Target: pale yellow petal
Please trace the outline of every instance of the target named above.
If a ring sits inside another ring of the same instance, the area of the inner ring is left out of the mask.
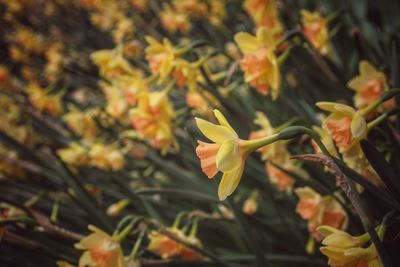
[[[224,126],[217,125],[204,120],[199,118],[196,118],[196,123],[201,132],[209,139],[214,142],[222,144],[225,140],[235,138],[235,136],[230,129]]]
[[[359,70],[360,74],[364,76],[365,75],[372,75],[376,73],[377,71],[375,67],[370,63],[367,61],[361,61],[359,66]]]
[[[79,260],[79,267],[83,267],[90,266],[92,265],[93,261],[90,255],[90,253],[91,252],[87,251],[83,253]]]
[[[233,132],[234,130],[229,123],[225,117],[219,110],[215,109],[213,111],[214,115],[217,119],[220,124],[220,125],[225,126],[232,130]]]
[[[335,105],[338,103],[332,102],[320,101],[322,102],[317,102],[315,105],[319,108],[325,111],[332,112],[336,111],[335,110]]]
[[[355,91],[356,91],[360,90],[369,80],[369,77],[363,76],[356,76],[347,83],[347,87]]]
[[[269,49],[274,50],[275,44],[275,42],[271,32],[266,28],[265,27],[261,27],[257,32],[257,39],[258,39],[260,44],[264,46],[267,46]]]
[[[232,194],[237,187],[240,181],[242,175],[243,173],[244,165],[243,163],[240,167],[233,171],[224,173],[222,177],[221,181],[219,185],[218,192],[219,199],[222,201],[226,199],[228,196]]]
[[[359,139],[363,138],[366,134],[367,130],[367,124],[363,116],[362,116],[357,113],[356,113],[353,117],[351,124],[351,129],[352,135],[355,139]]]
[[[232,171],[240,167],[242,163],[242,158],[241,154],[239,150],[239,146],[237,140],[226,140],[221,146],[217,154],[216,160],[216,164],[218,169],[223,172],[227,172]]]
[[[238,45],[242,53],[250,53],[256,51],[258,47],[257,38],[254,36],[248,33],[244,32],[238,32],[234,37],[235,41]]]

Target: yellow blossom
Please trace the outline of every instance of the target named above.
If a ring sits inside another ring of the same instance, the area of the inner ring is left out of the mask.
[[[251,196],[247,199],[246,199],[243,205],[242,209],[243,213],[247,214],[248,215],[252,215],[256,213],[258,209],[258,205],[257,198],[255,196]]]
[[[125,162],[123,154],[121,150],[114,145],[105,145],[100,143],[96,143],[92,145],[89,151],[89,154],[91,165],[99,168],[105,170],[118,170],[124,167]]]
[[[199,118],[196,118],[197,126],[204,135],[215,143],[209,143],[198,141],[198,145],[196,149],[196,153],[201,162],[201,167],[204,172],[211,180],[220,170],[223,174],[218,190],[218,194],[220,201],[224,200],[230,195],[231,195],[238,185],[244,169],[245,160],[250,153],[260,147],[277,140],[277,135],[273,135],[258,139],[249,141],[240,139],[237,134],[220,111],[214,109],[214,114],[220,124],[218,125],[211,123]]]
[[[343,209],[337,201],[330,196],[322,196],[311,188],[308,187],[295,188],[295,194],[299,197],[299,201],[296,208],[296,212],[301,216],[301,218],[308,221],[308,229],[313,237],[317,240],[321,240],[322,236],[317,232],[317,228],[322,225],[326,225],[330,227],[345,229],[347,226],[347,215]]]
[[[63,119],[67,124],[69,128],[75,132],[75,133],[88,139],[92,139],[96,137],[98,130],[97,125],[94,119],[94,115],[98,112],[94,109],[82,111],[73,106],[69,106],[69,111],[63,115]]]
[[[366,137],[367,131],[368,130],[366,121],[362,114],[353,108],[349,106],[343,104],[330,102],[319,102],[315,104],[321,109],[327,111],[331,113],[323,122],[323,128],[328,131],[335,143],[341,153],[349,149],[356,144],[362,139]]]
[[[163,5],[163,9],[160,13],[161,25],[162,23],[163,28],[172,33],[174,33],[178,31],[184,33],[188,32],[191,27],[191,25],[188,14],[189,13],[179,12],[173,9],[168,5]]]
[[[277,5],[278,4],[276,0],[245,0],[243,4],[245,10],[251,17],[255,23],[257,27],[264,27],[268,29],[273,35],[275,40],[282,37],[284,29],[282,24],[279,18],[279,14],[278,10]]]
[[[169,237],[157,231],[152,231],[149,235],[150,242],[148,246],[148,250],[160,256],[162,259],[179,258],[183,260],[197,260],[201,257],[196,251]],[[178,238],[189,243],[194,246],[198,247],[202,247],[200,240],[196,236],[197,226],[194,227],[189,235],[185,234],[185,232],[181,230],[174,224],[174,226],[166,228],[168,229],[166,230],[173,234]]]
[[[256,36],[243,32],[237,33],[234,38],[239,47],[244,55],[240,62],[241,67],[245,74],[245,80],[251,84],[260,94],[267,95],[271,94],[274,100],[278,97],[281,85],[281,76],[278,61],[275,54],[275,46],[276,44],[270,32],[262,26],[257,32]]]
[[[330,266],[356,267],[364,266],[375,267],[384,267],[378,255],[374,243],[365,248],[363,247],[370,239],[369,235],[365,234],[360,236],[352,236],[347,233],[328,226],[321,226],[316,230],[325,238],[321,241],[324,246],[320,248],[321,253],[328,257],[328,263]]]
[[[350,80],[347,85],[349,88],[355,91],[354,100],[354,104],[358,109],[364,108],[369,105],[376,100],[380,98],[383,93],[389,89],[386,76],[383,72],[378,71],[372,64],[367,61],[361,61],[359,64],[359,75],[358,75]],[[386,103],[385,108],[394,106],[394,98],[392,100]]]
[[[80,258],[79,263],[79,267],[83,267],[87,266],[94,267],[121,267],[125,266],[123,254],[122,250],[118,241],[106,233],[92,225],[89,225],[88,229],[93,232],[88,236],[81,239],[80,242],[75,245],[76,249],[85,250],[85,251]]]
[[[62,105],[61,100],[63,96],[63,92],[60,92],[56,94],[50,94],[49,91],[42,88],[37,84],[35,83],[31,83],[26,89],[27,92],[29,96],[29,99],[34,107],[41,111],[47,110],[46,111],[53,115],[58,115],[63,112],[63,108]]]
[[[159,82],[161,83],[165,82],[172,70],[173,70],[175,57],[174,49],[172,45],[168,39],[164,38],[162,43],[157,41],[157,40],[150,36],[146,36],[146,40],[149,44],[145,50],[146,58],[149,64],[151,70],[154,75],[159,75],[160,79]]]
[[[331,53],[331,50],[329,40],[329,34],[328,23],[324,17],[320,13],[316,12],[311,12],[303,9],[301,12],[301,20],[303,28],[304,33],[308,38],[316,49],[323,55],[327,55]]]
[[[194,63],[190,63],[187,61],[183,59],[177,59],[175,62],[175,66],[173,71],[172,72],[172,76],[175,80],[176,83],[178,87],[182,89],[187,85],[189,89],[194,90],[197,86],[197,81],[199,73],[198,64]]]
[[[129,63],[123,56],[122,51],[122,47],[118,47],[111,50],[101,50],[93,52],[90,56],[94,63],[98,66],[100,70],[100,74],[104,77],[110,80],[122,75],[134,75],[135,71]]]
[[[89,158],[87,149],[80,145],[80,144],[73,142],[74,143],[70,143],[69,147],[62,149],[60,149],[56,152],[65,163],[80,166],[84,166],[88,164],[89,164]]]
[[[173,133],[172,123],[175,116],[173,108],[168,98],[168,89],[160,92],[143,92],[140,94],[137,107],[131,110],[130,111],[131,122],[140,137],[150,142],[151,145],[165,153],[175,141]]]

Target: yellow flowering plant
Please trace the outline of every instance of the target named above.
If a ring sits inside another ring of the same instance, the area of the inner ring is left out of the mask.
[[[0,0],[1,51],[0,76],[0,223],[0,266],[128,267],[171,266],[278,266],[390,267],[398,264],[400,195],[399,114],[399,15],[394,11],[400,9],[398,1],[384,1],[378,5],[366,0],[345,2],[278,0],[172,0],[168,1],[144,0],[45,0]]]

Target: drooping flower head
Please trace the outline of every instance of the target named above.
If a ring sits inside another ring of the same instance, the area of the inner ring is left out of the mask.
[[[320,13],[316,12],[312,12],[305,10],[301,10],[301,20],[303,28],[304,33],[308,38],[316,49],[323,55],[328,55],[331,50],[329,40],[329,33],[328,24],[326,20]]]
[[[277,140],[277,136],[273,135],[254,140],[241,140],[235,131],[220,111],[214,109],[214,114],[218,121],[219,125],[214,124],[199,118],[195,118],[198,127],[203,134],[214,143],[209,143],[198,141],[198,145],[196,149],[196,153],[200,160],[203,172],[211,179],[220,171],[224,174],[219,185],[218,192],[219,199],[222,200],[231,195],[238,185],[243,173],[245,161],[250,153],[260,147],[268,144]]]
[[[328,262],[329,266],[358,267],[384,267],[378,255],[374,244],[371,244],[365,248],[365,244],[370,240],[369,234],[368,233],[358,236],[353,236],[343,231],[342,231],[326,225],[318,227],[317,231],[325,238],[321,241],[323,245],[320,249],[321,253],[328,257]]]
[[[296,212],[299,213],[301,218],[308,221],[308,229],[314,238],[319,241],[322,237],[317,230],[318,226],[325,225],[339,229],[346,229],[348,220],[347,215],[343,209],[337,201],[330,196],[322,196],[310,187],[303,187],[301,188],[296,188],[295,192],[299,198],[299,201],[296,208]]]
[[[367,124],[362,114],[353,108],[349,106],[343,104],[331,102],[319,102],[315,104],[321,109],[330,112],[330,115],[324,120],[323,124],[323,128],[327,130],[331,136],[334,141],[340,152],[346,151],[356,144],[362,139],[366,137],[367,131]]]
[[[131,122],[140,137],[150,142],[152,146],[164,152],[168,150],[175,141],[173,132],[172,123],[175,116],[175,113],[171,104],[168,98],[167,91],[162,91],[160,92],[142,92],[139,97],[137,107],[130,111]]]
[[[354,99],[354,103],[355,107],[359,109],[364,108],[373,102],[381,97],[383,93],[389,89],[387,82],[387,79],[385,74],[377,70],[372,64],[367,61],[361,61],[359,64],[359,74],[350,80],[347,85],[349,88],[355,91]],[[386,103],[385,107],[393,106],[395,100],[392,100]]]
[[[79,267],[83,267],[87,266],[94,267],[124,267],[124,259],[122,250],[118,241],[106,233],[92,225],[89,225],[88,229],[94,232],[82,239],[74,246],[78,249],[85,250],[85,251],[80,258],[79,263]]]
[[[281,85],[281,76],[277,59],[275,53],[275,46],[276,44],[270,32],[262,26],[257,32],[256,36],[243,32],[237,33],[235,36],[235,40],[244,55],[240,62],[240,65],[245,74],[245,80],[250,83],[251,86],[255,87],[258,92],[264,95],[268,95],[271,94],[273,99],[277,99]]]
[[[279,17],[278,6],[276,0],[247,0],[243,2],[243,7],[253,20],[257,28],[260,27],[264,27],[268,29],[272,34],[276,40],[282,36],[284,29]]]
[[[174,49],[170,41],[165,38],[162,43],[157,41],[157,40],[150,36],[146,36],[146,40],[149,44],[145,50],[146,58],[149,64],[152,74],[159,75],[159,82],[161,83],[165,82],[172,70],[173,70],[175,57]]]

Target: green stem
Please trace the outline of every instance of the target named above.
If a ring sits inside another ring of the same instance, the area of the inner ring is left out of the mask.
[[[257,150],[257,149],[270,144],[279,140],[279,134],[272,134],[272,135],[257,139],[253,140],[241,140],[241,146],[250,152]]]
[[[140,234],[134,245],[134,246],[129,256],[128,255],[128,259],[133,260],[137,258],[137,255],[141,244],[146,232],[147,232],[147,227],[145,227],[140,233]]]

